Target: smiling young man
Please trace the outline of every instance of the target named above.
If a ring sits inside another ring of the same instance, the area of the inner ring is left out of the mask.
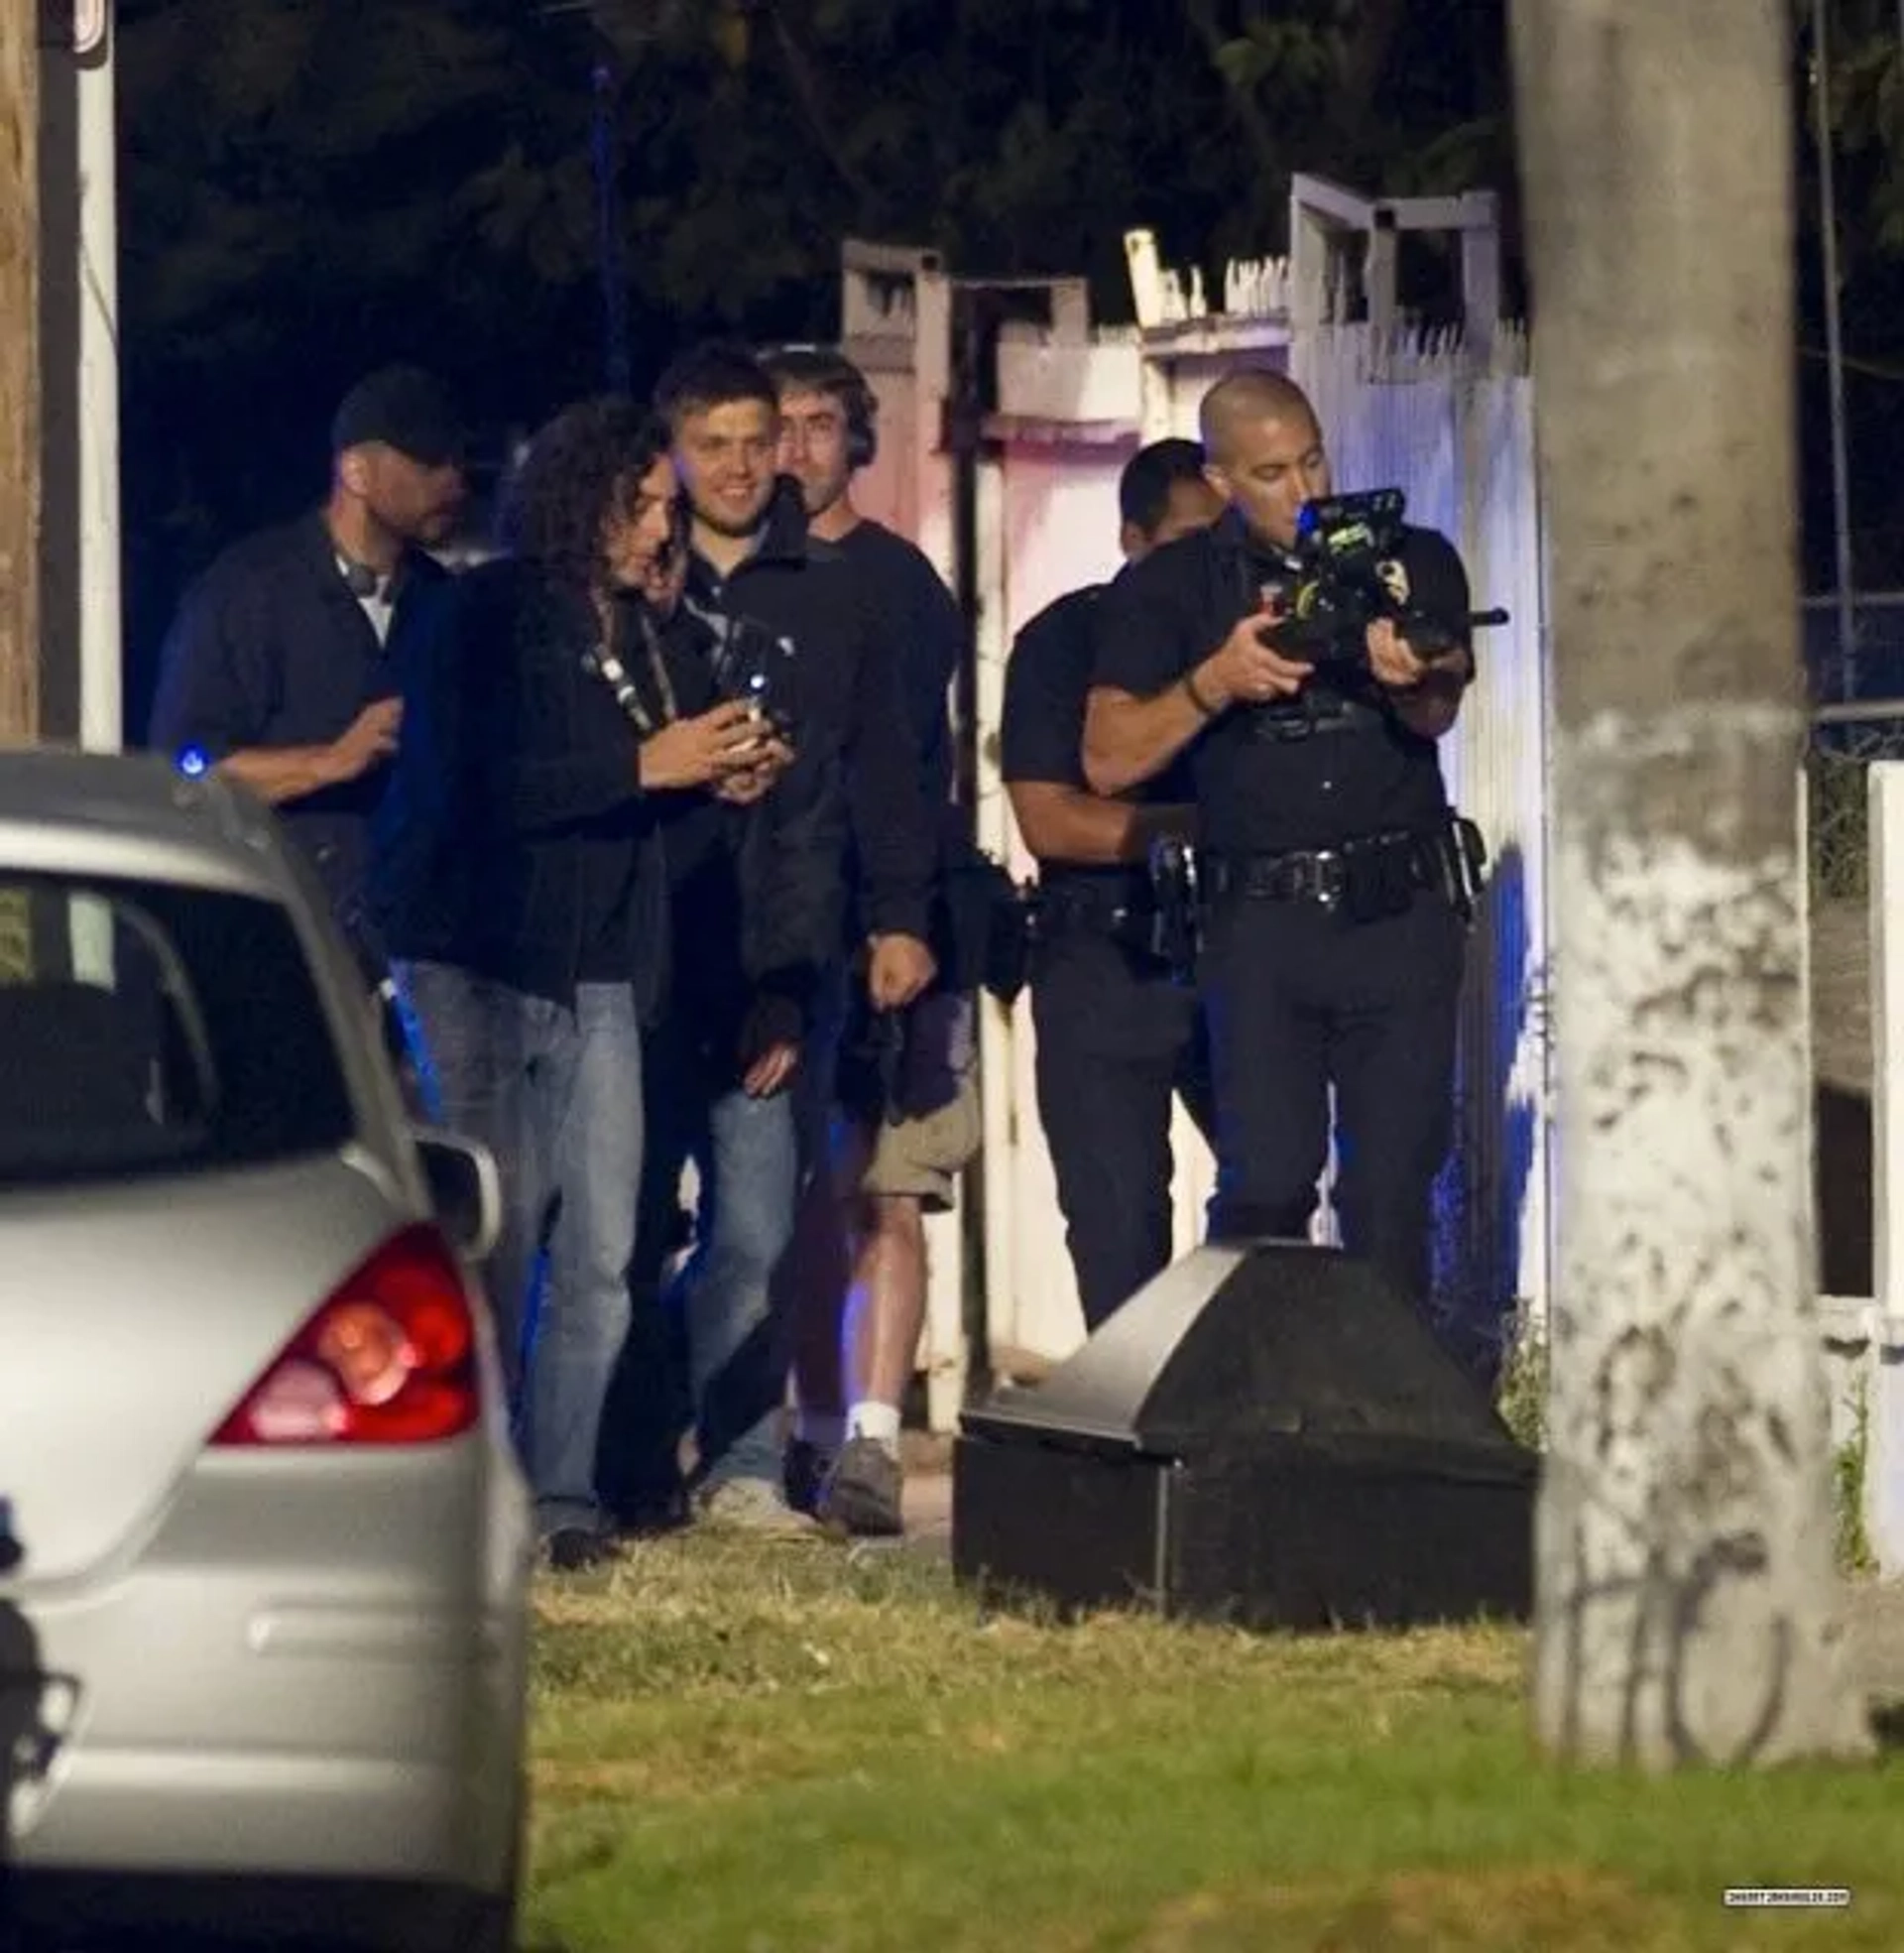
[[[1329,1143],[1329,1088],[1335,1088],[1341,1160],[1336,1201],[1346,1247],[1371,1262],[1409,1302],[1427,1304],[1432,1184],[1448,1147],[1465,923],[1448,894],[1458,842],[1435,741],[1452,726],[1473,671],[1467,575],[1452,545],[1430,530],[1407,530],[1389,573],[1453,640],[1412,644],[1384,618],[1348,657],[1317,664],[1270,641],[1295,586],[1297,525],[1304,505],[1331,492],[1329,460],[1311,404],[1285,375],[1247,368],[1216,384],[1200,411],[1209,479],[1228,506],[1216,525],[1156,551],[1118,580],[1101,604],[1082,758],[1092,788],[1122,793],[1186,757],[1215,900],[1207,920],[1202,978],[1217,1111],[1219,1178],[1210,1229],[1219,1238],[1305,1236]]]
[[[677,1136],[655,1161],[665,1183],[682,1152],[696,1154],[704,1187],[699,1238],[679,1282],[702,1458],[696,1510],[707,1521],[771,1532],[812,1527],[783,1499],[779,1418],[785,1393],[787,1344],[771,1302],[773,1277],[792,1236],[799,1183],[818,1154],[833,1065],[826,999],[863,946],[872,986],[894,1009],[921,993],[935,972],[926,940],[935,864],[932,823],[896,675],[877,639],[875,618],[838,549],[812,534],[797,486],[779,475],[779,412],[773,382],[747,350],[715,343],[687,353],[660,378],[655,403],[666,421],[689,523],[683,603],[710,631],[715,684],[732,689],[745,670],[766,668],[795,755],[774,797],[808,795],[816,775],[834,787],[845,815],[828,873],[807,850],[819,879],[805,905],[815,932],[807,982],[746,1000],[742,1024],[721,985],[698,981],[692,962],[677,969],[674,1008],[654,1076],[656,1117]],[[749,927],[746,900],[710,870],[709,834],[684,827],[668,836],[676,939],[688,956]],[[759,1076],[749,1066],[765,1019],[780,1044],[799,1050],[798,1066]],[[672,1189],[651,1187],[650,1212]]]

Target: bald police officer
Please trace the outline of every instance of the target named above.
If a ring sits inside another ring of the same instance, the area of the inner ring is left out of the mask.
[[[1201,970],[1218,1112],[1219,1180],[1210,1225],[1216,1238],[1302,1238],[1312,1217],[1329,1139],[1329,1088],[1335,1090],[1340,1163],[1335,1199],[1347,1249],[1373,1264],[1405,1298],[1425,1307],[1429,1285],[1432,1184],[1448,1149],[1465,919],[1442,888],[1455,830],[1435,742],[1452,727],[1473,672],[1467,576],[1453,546],[1432,531],[1408,529],[1387,572],[1423,612],[1452,626],[1452,642],[1412,644],[1385,618],[1368,626],[1360,662],[1299,658],[1269,641],[1293,590],[1298,520],[1304,505],[1332,488],[1323,437],[1308,399],[1282,374],[1244,369],[1217,384],[1200,411],[1209,479],[1229,506],[1214,527],[1160,550],[1121,579],[1102,605],[1083,758],[1093,788],[1118,793],[1187,756],[1199,812],[1210,902]]]

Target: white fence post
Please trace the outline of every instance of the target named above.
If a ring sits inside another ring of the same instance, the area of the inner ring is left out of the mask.
[[[1873,761],[1866,774],[1869,844],[1868,878],[1872,1058],[1873,1231],[1873,1294],[1865,1372],[1864,1523],[1870,1545],[1884,1576],[1904,1575],[1904,761]]]

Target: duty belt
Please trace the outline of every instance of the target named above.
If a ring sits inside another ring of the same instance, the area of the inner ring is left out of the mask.
[[[1423,891],[1440,895],[1466,918],[1471,918],[1487,854],[1480,832],[1471,821],[1452,817],[1446,824],[1425,830],[1390,830],[1322,849],[1215,856],[1206,867],[1207,885],[1211,897],[1308,902],[1361,918],[1401,912]]]
[[[1357,699],[1338,698],[1321,707],[1305,696],[1292,700],[1248,708],[1248,729],[1252,737],[1282,742],[1386,729],[1388,721],[1379,710]]]

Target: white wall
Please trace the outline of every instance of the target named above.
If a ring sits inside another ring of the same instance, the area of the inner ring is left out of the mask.
[[[862,512],[904,536],[915,536],[918,508],[916,476],[917,462],[913,405],[915,389],[911,373],[874,371],[867,376],[879,403],[877,455],[873,464],[856,475],[853,498]]]
[[[1477,637],[1478,679],[1442,755],[1452,798],[1484,831],[1490,853],[1489,882],[1473,934],[1463,1006],[1455,1155],[1441,1186],[1436,1282],[1443,1300],[1476,1319],[1516,1298],[1536,1311],[1544,1306],[1548,1272],[1547,932],[1545,859],[1547,673],[1532,404],[1524,335],[1501,327],[1488,371],[1476,372],[1450,335],[1378,343],[1364,326],[1318,328],[1298,335],[1292,370],[1315,402],[1329,439],[1335,484],[1344,490],[1398,485],[1407,492],[1409,518],[1450,535],[1464,552],[1476,608],[1504,607],[1512,622]]]
[[[1118,474],[1135,444],[1133,436],[1113,444],[1022,441],[1009,445],[991,472],[987,511],[997,519],[982,526],[979,551],[992,570],[984,588],[996,615],[982,634],[981,658],[993,667],[980,689],[981,829],[1020,881],[1032,878],[1035,868],[1012,824],[999,776],[997,742],[1007,657],[1017,632],[1057,597],[1115,574],[1119,561]],[[990,1108],[986,1169],[988,1240],[987,1324],[994,1360],[1010,1366],[1018,1355],[1054,1361],[1077,1347],[1084,1333],[1048,1154],[1036,1110],[1033,1034],[1028,996],[1021,996],[1010,1012],[989,998],[984,1082]]]

